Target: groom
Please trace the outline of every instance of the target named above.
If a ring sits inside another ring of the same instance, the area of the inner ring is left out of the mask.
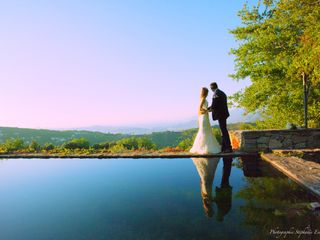
[[[224,153],[228,153],[232,152],[232,149],[230,141],[229,134],[227,129],[227,125],[226,121],[229,116],[229,113],[227,103],[227,97],[225,93],[219,89],[217,83],[214,82],[210,84],[211,91],[212,90],[213,91],[213,95],[212,104],[207,110],[212,111],[212,116],[213,120],[218,120],[220,129],[222,134],[222,147],[221,151]]]

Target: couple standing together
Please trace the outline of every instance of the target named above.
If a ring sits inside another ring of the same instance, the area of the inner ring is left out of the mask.
[[[210,84],[210,87],[213,92],[212,104],[208,108],[208,101],[206,100],[209,91],[205,87],[201,89],[200,102],[198,114],[198,119],[199,129],[192,147],[190,150],[191,153],[202,154],[212,154],[221,152],[226,153],[232,152],[232,148],[231,145],[228,131],[226,121],[229,116],[229,113],[227,103],[227,97],[225,93],[219,89],[217,83],[214,82]],[[222,136],[222,147],[218,142],[213,134],[209,119],[209,115],[208,112],[212,112],[212,120],[218,120]]]

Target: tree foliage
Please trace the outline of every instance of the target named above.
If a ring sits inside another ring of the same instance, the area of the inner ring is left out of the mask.
[[[90,146],[90,144],[88,140],[84,138],[80,138],[78,139],[72,139],[71,141],[67,142],[64,144],[63,143],[63,148],[70,149],[88,149]]]
[[[264,120],[265,127],[283,128],[288,122],[303,126],[303,88],[301,75],[304,71],[309,81],[309,125],[313,127],[320,127],[320,36],[320,1],[314,0],[265,0],[257,2],[256,6],[250,7],[245,4],[239,15],[242,21],[242,25],[230,31],[239,43],[237,48],[231,49],[231,53],[235,55],[235,73],[230,76],[234,79],[238,80],[250,78],[252,84],[234,95],[233,100],[235,104],[246,109],[247,113],[251,112],[260,113]]]
[[[41,149],[41,147],[39,143],[36,143],[38,142],[34,140],[30,143],[29,147],[29,151],[32,152],[39,152]]]
[[[117,141],[117,145],[122,145],[124,149],[131,150],[143,149],[147,150],[156,149],[156,145],[148,138],[146,137],[132,137],[123,139]]]
[[[22,139],[18,138],[16,139],[7,139],[3,145],[3,150],[4,148],[5,152],[12,152],[23,149],[25,147],[24,142]]]

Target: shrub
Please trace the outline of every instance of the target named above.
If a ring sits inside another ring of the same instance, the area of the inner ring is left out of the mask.
[[[185,139],[180,142],[177,147],[183,150],[190,150],[191,146],[192,147],[194,139],[193,141],[193,138],[188,138],[186,139]]]
[[[43,150],[50,151],[54,149],[55,147],[53,144],[49,143],[45,143],[43,147]]]
[[[153,150],[154,150],[158,147],[155,146],[157,145],[155,144],[149,139],[145,137],[141,138],[139,138],[137,139],[138,143],[138,149]]]
[[[88,140],[84,138],[80,138],[78,139],[72,139],[72,140],[68,142],[63,145],[63,148],[68,149],[78,149],[76,148],[83,149],[88,149],[90,146],[90,144]]]
[[[109,149],[110,152],[113,153],[118,153],[127,151],[127,149],[121,144],[118,144],[114,145],[110,148]]]
[[[18,138],[16,139],[7,139],[5,143],[3,145],[5,151],[7,152],[11,152],[23,149],[24,147],[25,149],[24,141],[22,139]]]
[[[114,142],[103,142],[101,143],[97,143],[92,146],[94,150],[95,149],[108,149],[117,144]]]
[[[37,152],[41,150],[41,148],[40,144],[38,144],[34,139],[30,144],[28,148],[29,151],[33,152]]]
[[[145,149],[146,150],[156,149],[156,146],[149,138],[145,137],[132,137],[128,138],[125,138],[120,140],[115,143],[118,145],[122,145],[124,149],[131,150]]]
[[[213,133],[220,145],[222,144],[222,138],[220,130],[221,129],[213,128]]]
[[[124,146],[122,147],[128,150],[134,150],[138,149],[138,140],[134,137],[130,137],[132,138],[125,138],[120,140],[116,142],[118,146],[119,145],[120,145]]]

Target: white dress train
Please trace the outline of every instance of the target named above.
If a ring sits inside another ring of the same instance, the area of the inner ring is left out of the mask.
[[[201,193],[203,197],[207,197],[212,198],[212,187],[216,170],[218,164],[220,159],[218,158],[191,158],[193,161],[196,167],[201,180]]]
[[[190,150],[190,153],[203,154],[211,154],[218,153],[221,151],[221,147],[217,140],[214,136],[212,130],[209,120],[209,116],[208,113],[203,114],[199,115],[198,119],[199,129],[192,147]],[[205,109],[209,108],[208,107],[208,103],[207,100],[205,100],[204,105]]]

